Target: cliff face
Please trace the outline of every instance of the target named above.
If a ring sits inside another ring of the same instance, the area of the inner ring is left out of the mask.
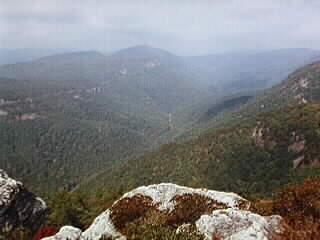
[[[220,192],[204,189],[196,189],[184,187],[172,184],[159,184],[140,187],[126,194],[116,202],[108,209],[95,219],[91,226],[84,232],[78,229],[68,226],[62,228],[57,235],[43,239],[48,240],[90,240],[113,239],[123,240],[128,239],[137,239],[137,234],[142,234],[140,239],[204,239],[208,240],[219,239],[259,239],[263,240],[268,239],[282,239],[288,227],[286,225],[280,216],[275,216],[265,217],[249,212],[250,202],[233,193]],[[159,236],[145,234],[153,228],[158,232],[165,228],[166,238],[162,238]],[[188,238],[175,238],[175,236],[183,234]],[[171,231],[171,235],[167,235]]]
[[[24,227],[28,228],[32,231],[35,231],[44,221],[46,217],[47,213],[47,207],[44,201],[36,196],[32,193],[27,190],[22,183],[11,178],[0,168],[0,237],[3,237],[7,233],[17,227]]]

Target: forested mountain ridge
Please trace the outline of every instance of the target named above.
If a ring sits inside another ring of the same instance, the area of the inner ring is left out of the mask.
[[[225,191],[236,191],[246,195],[254,193],[266,194],[272,190],[286,183],[297,181],[305,176],[319,174],[319,138],[320,104],[303,104],[297,106],[287,107],[271,112],[262,114],[250,120],[245,121],[234,127],[220,130],[213,130],[196,138],[180,143],[173,143],[162,146],[159,150],[146,153],[140,156],[115,165],[90,182],[86,186],[98,186],[102,181],[106,190],[111,186],[118,186],[122,189],[129,189],[136,186],[169,181],[190,186],[197,186],[208,187]],[[88,190],[84,185],[83,190]]]
[[[29,80],[36,81],[41,83],[45,82],[51,85],[56,85],[66,88],[77,88],[84,86],[88,88],[99,87],[103,87],[111,90],[110,94],[119,94],[122,96],[132,97],[129,101],[137,101],[137,96],[146,98],[162,107],[166,111],[173,111],[182,104],[191,103],[201,96],[206,95],[207,90],[195,83],[198,79],[187,71],[188,67],[180,57],[170,54],[165,51],[156,49],[157,54],[146,54],[134,55],[130,52],[152,52],[155,50],[150,47],[134,47],[107,56],[95,51],[78,52],[63,54],[41,58],[31,62],[7,65],[0,66],[0,76],[10,78],[21,80]]]
[[[26,62],[38,59],[39,58],[52,55],[64,53],[73,51],[70,49],[58,49],[52,48],[54,49],[49,49],[43,48],[45,49],[31,48],[7,49],[1,48],[0,48],[0,65],[5,64],[12,64],[22,62]]]
[[[191,95],[198,97],[200,90],[188,87],[189,78],[180,70],[176,70],[180,63],[167,63],[165,59],[161,60],[146,56],[133,59],[128,59],[124,57],[108,57],[96,52],[77,52],[41,58],[32,62],[1,66],[0,71],[1,79],[0,98],[1,156],[1,166],[11,174],[22,179],[36,190],[51,189],[52,192],[56,187],[63,186],[69,189],[98,170],[111,164],[116,161],[142,151],[151,146],[157,138],[168,130],[168,110],[174,110],[178,102],[185,104],[192,101]]]
[[[17,96],[13,99],[3,98],[0,104],[1,114],[0,118],[1,146],[1,166],[14,175],[22,179],[29,185],[41,189],[53,190],[59,186],[71,187],[97,170],[117,160],[128,156],[137,151],[141,151],[149,145],[148,141],[152,142],[156,135],[161,133],[165,128],[162,124],[161,115],[143,118],[143,111],[140,116],[129,111],[123,104],[110,97],[99,88],[87,89],[59,89],[55,92],[51,89],[38,90],[29,84],[19,97],[19,91],[14,92]],[[30,86],[30,93],[35,93],[38,95],[26,95]],[[13,80],[8,80],[11,84]]]
[[[52,209],[48,222],[56,226],[70,224],[84,229],[94,216],[123,193],[138,186],[164,182],[170,182],[189,186],[236,192],[251,199],[262,197],[273,197],[273,190],[288,183],[299,182],[307,176],[319,175],[320,110],[319,95],[320,63],[309,64],[289,75],[288,79],[278,85],[264,91],[252,89],[231,89],[219,94],[220,88],[212,88],[203,82],[205,74],[197,72],[179,57],[158,49],[137,46],[108,56],[93,51],[71,53],[42,58],[32,62],[0,66],[0,73],[4,75],[0,79],[0,166],[17,178],[23,180],[30,188],[45,198]],[[197,126],[200,134],[188,140],[173,137]],[[146,230],[143,234],[172,234]],[[157,149],[158,144],[173,141]],[[203,81],[198,85],[193,85],[196,80]]]
[[[244,107],[247,109],[252,108],[254,111],[254,107],[259,107],[263,110],[266,109],[267,111],[276,107],[280,106],[298,104],[311,102],[316,102],[320,101],[319,89],[320,87],[320,62],[318,61],[298,69],[289,75],[286,80],[283,81],[279,84],[265,91],[265,93],[258,96],[254,103],[252,103]]]
[[[1,152],[2,156],[0,166],[33,187],[36,192],[45,189],[54,189],[61,186],[72,189],[90,176],[96,175],[98,170],[108,168],[115,162],[141,152],[164,142],[168,142],[189,128],[198,126],[198,122],[208,122],[210,127],[211,120],[227,111],[238,109],[241,105],[249,105],[256,93],[250,90],[228,91],[220,95],[218,89],[211,88],[204,80],[202,72],[196,72],[196,68],[192,66],[183,58],[162,50],[146,46],[137,46],[106,55],[94,51],[76,52],[45,57],[29,62],[0,66],[0,102]]]
[[[110,54],[112,56],[123,57],[128,58],[132,57],[133,58],[172,58],[172,59],[176,58],[176,62],[178,57],[171,53],[165,50],[157,48],[147,45],[139,45],[137,46],[130,47],[123,49],[121,49]]]

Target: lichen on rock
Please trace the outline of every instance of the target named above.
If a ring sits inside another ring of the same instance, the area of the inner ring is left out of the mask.
[[[103,237],[120,240],[131,239],[130,231],[126,229],[130,224],[135,223],[135,227],[139,228],[141,223],[150,223],[155,224],[152,219],[161,219],[160,226],[166,226],[173,231],[174,234],[187,233],[187,234],[202,233],[208,240],[215,239],[215,235],[220,237],[217,239],[232,239],[236,240],[249,239],[274,239],[272,237],[281,235],[285,230],[285,226],[280,216],[263,217],[248,211],[250,207],[250,202],[234,193],[228,193],[215,191],[204,189],[195,189],[167,183],[139,187],[125,194],[108,209],[96,218],[89,228],[75,238],[69,238],[73,240],[99,240]],[[58,234],[50,238],[45,238],[45,240],[65,240],[65,238],[58,238]],[[60,232],[64,232],[70,234],[66,229],[61,229]]]
[[[8,176],[6,172],[0,169],[0,237],[8,233],[12,230],[17,227],[25,227],[33,231],[37,230],[39,226],[43,223],[47,215],[47,208],[46,204],[42,199],[37,197],[32,193],[27,190],[22,183],[13,179]]]
[[[203,215],[196,223],[197,228],[205,237],[205,239],[210,240],[217,238],[223,240],[235,240],[239,239],[240,240],[244,239],[249,240],[266,240],[279,239],[284,233],[286,229],[286,225],[280,216],[276,216],[264,217],[253,213],[249,211],[230,209],[223,210],[218,210],[214,211],[211,215]]]

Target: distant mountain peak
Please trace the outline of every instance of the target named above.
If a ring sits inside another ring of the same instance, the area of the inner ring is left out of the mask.
[[[146,44],[142,44],[144,45],[139,45],[123,49],[117,51],[112,54],[112,56],[127,57],[147,58],[151,57],[152,58],[157,57],[155,58],[167,57],[171,57],[175,55],[165,50],[159,49]]]

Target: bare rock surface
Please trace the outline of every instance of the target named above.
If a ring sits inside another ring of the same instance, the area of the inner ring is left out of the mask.
[[[131,198],[138,195],[141,195],[152,198],[154,205],[158,205],[159,210],[167,210],[171,211],[175,209],[175,204],[174,197],[181,196],[187,194],[194,194],[203,196],[218,202],[232,208],[240,208],[240,206],[243,202],[245,208],[249,208],[250,203],[238,195],[234,193],[229,193],[210,190],[204,189],[195,189],[176,185],[174,184],[166,183],[157,185],[143,186],[138,188],[130,192],[125,194],[120,200],[126,198]]]
[[[168,183],[156,184],[158,185],[143,186],[125,194],[108,209],[96,218],[90,227],[82,233],[78,231],[71,237],[71,232],[76,231],[71,227],[62,228],[58,234],[44,240],[65,240],[67,236],[72,240],[99,240],[103,237],[121,240],[130,239],[125,233],[125,225],[132,220],[132,216],[143,216],[145,212],[152,210],[162,218],[168,224],[177,226],[177,233],[182,232],[188,232],[194,226],[196,231],[204,235],[207,240],[216,239],[217,236],[219,240],[240,240],[244,239],[253,240],[281,239],[281,234],[285,233],[285,224],[280,216],[263,217],[249,211],[250,206],[250,202],[234,193],[228,193],[215,191],[204,189],[195,189]]]
[[[230,240],[233,239],[260,240],[281,239],[286,229],[283,219],[279,216],[272,216],[264,217],[253,213],[249,211],[230,209],[224,210],[218,210],[214,211],[211,215],[203,215],[196,223],[197,229],[203,234],[207,240],[216,239]]]
[[[22,183],[13,179],[8,176],[6,172],[0,169],[0,236],[2,236],[9,232],[15,228],[20,226],[28,228],[33,231],[37,229],[44,221],[46,217],[47,213],[47,207],[44,201],[36,196],[25,188]]]
[[[55,236],[43,238],[43,240],[83,240],[85,239],[81,236],[82,232],[80,229],[70,226],[65,226],[60,229],[60,230]]]

